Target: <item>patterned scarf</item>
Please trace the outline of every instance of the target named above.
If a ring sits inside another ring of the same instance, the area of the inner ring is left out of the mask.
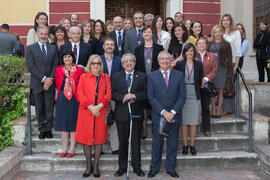
[[[72,98],[73,94],[75,91],[75,82],[74,78],[76,74],[77,70],[75,65],[73,65],[70,69],[69,71],[67,68],[63,67],[63,71],[66,77],[65,82],[64,89],[64,93],[65,97],[69,100]]]

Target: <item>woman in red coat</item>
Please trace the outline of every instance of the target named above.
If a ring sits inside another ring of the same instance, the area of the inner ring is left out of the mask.
[[[109,107],[109,102],[111,98],[111,88],[110,79],[108,75],[103,73],[103,66],[101,58],[97,55],[92,55],[89,59],[87,65],[87,73],[83,74],[80,78],[78,89],[78,98],[80,103],[78,117],[75,139],[79,143],[83,144],[83,148],[86,159],[87,168],[83,174],[83,177],[88,177],[94,170],[94,177],[100,177],[98,166],[100,156],[102,150],[102,146],[106,141],[108,137],[108,128],[105,121],[107,111]],[[95,145],[95,149],[94,168],[93,168],[91,163],[92,145]]]
[[[67,50],[62,53],[62,59],[64,65],[57,67],[55,74],[55,80],[57,91],[56,107],[55,124],[55,131],[61,131],[61,136],[63,148],[63,152],[60,155],[61,158],[65,157],[72,158],[74,154],[75,140],[75,133],[78,113],[79,103],[77,97],[77,88],[80,76],[83,74],[83,69],[79,67],[74,64],[75,58],[74,54],[71,50]],[[67,149],[69,137],[70,137],[70,146],[69,153],[67,153]]]

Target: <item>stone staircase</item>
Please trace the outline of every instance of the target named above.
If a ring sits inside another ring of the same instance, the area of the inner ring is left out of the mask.
[[[241,118],[236,118],[233,116],[227,116],[220,119],[211,119],[211,125],[212,137],[205,137],[200,131],[200,126],[198,126],[196,141],[197,156],[188,155],[183,157],[182,150],[183,143],[181,139],[181,132],[179,132],[179,143],[177,159],[177,169],[181,170],[186,169],[234,169],[257,168],[259,167],[259,161],[256,153],[248,153],[248,124],[246,120]],[[76,155],[72,159],[65,158],[61,158],[57,155],[62,152],[62,147],[60,133],[53,131],[54,137],[53,139],[40,140],[38,136],[37,124],[34,120],[32,124],[33,130],[33,135],[32,140],[36,147],[32,149],[34,154],[23,156],[21,164],[21,171],[28,171],[58,172],[75,171],[85,171],[85,160],[81,145],[77,143],[75,151]],[[141,162],[143,170],[148,171],[151,160],[152,139],[152,135],[151,131],[152,127],[150,121],[148,123],[148,138],[141,141],[142,162]],[[118,155],[112,155],[109,143],[106,143],[103,148],[105,154],[101,156],[99,168],[102,170],[112,170],[114,171],[118,169]],[[162,163],[162,167],[164,167],[165,155],[163,152]],[[164,152],[166,151],[164,146]]]

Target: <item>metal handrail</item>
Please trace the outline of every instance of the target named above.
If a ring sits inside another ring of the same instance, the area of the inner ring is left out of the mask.
[[[235,114],[238,119],[240,117],[240,113],[239,96],[240,87],[239,82],[239,74],[243,82],[245,88],[248,94],[249,98],[249,118],[248,116],[249,122],[249,151],[250,153],[254,152],[252,150],[253,139],[252,141],[252,121],[253,117],[252,106],[252,94],[244,76],[240,68],[238,67],[236,71],[236,109]]]
[[[32,144],[31,129],[31,102],[30,104],[31,89],[28,93],[27,102],[27,152],[30,156],[32,153]]]

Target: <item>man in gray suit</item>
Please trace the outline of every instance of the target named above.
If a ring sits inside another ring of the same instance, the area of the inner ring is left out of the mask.
[[[0,33],[0,54],[4,55],[11,54],[12,54],[13,50],[16,48],[18,48],[18,45],[17,40],[15,36],[9,33],[9,25],[7,24],[2,24],[1,29],[2,33]]]
[[[30,81],[30,87],[32,91],[32,96],[34,100],[35,106],[36,116],[38,123],[40,133],[39,136],[40,139],[49,138],[53,137],[51,130],[53,123],[54,100],[55,96],[55,87],[53,82],[54,80],[55,72],[58,62],[58,51],[56,46],[49,44],[47,40],[48,38],[48,34],[49,30],[47,26],[39,26],[37,29],[38,42],[31,45],[27,46],[26,53],[26,61],[28,69],[31,74]]]
[[[134,54],[134,51],[136,47],[142,43],[143,43],[142,31],[144,20],[144,16],[142,12],[138,11],[136,11],[133,16],[133,20],[135,25],[135,28],[131,30],[127,31],[126,35],[124,48],[125,52],[126,53],[130,53]]]

